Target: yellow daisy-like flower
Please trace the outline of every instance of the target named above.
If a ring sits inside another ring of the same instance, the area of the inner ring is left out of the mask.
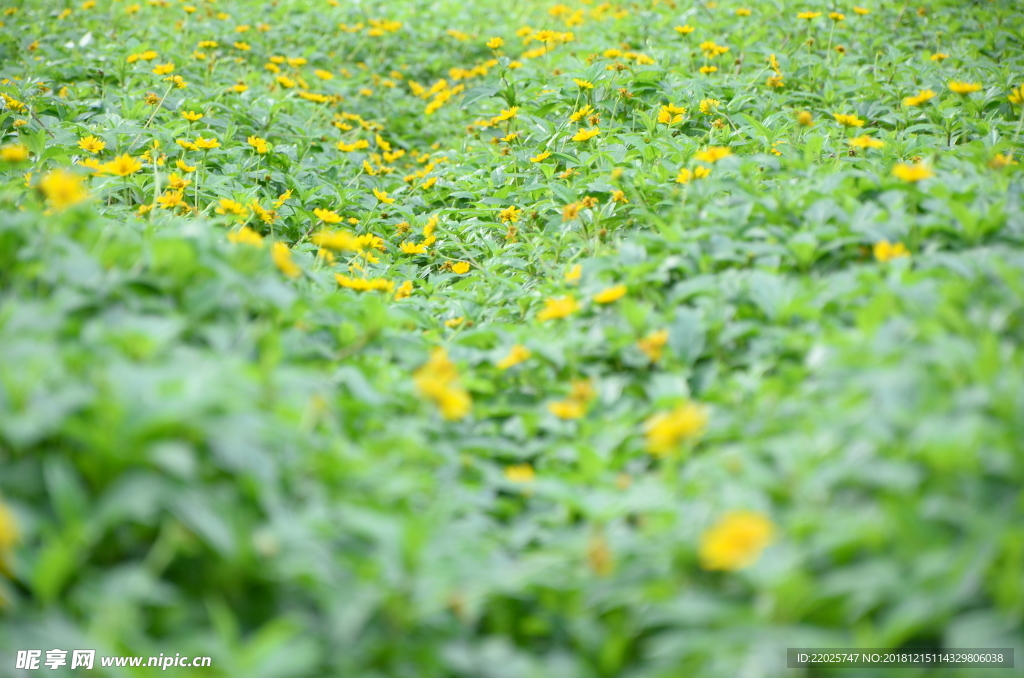
[[[1019,105],[1024,104],[1024,83],[1022,85],[1016,88],[1012,88],[1008,97],[1011,104]]]
[[[598,293],[593,298],[594,302],[601,304],[610,304],[622,298],[627,292],[627,286],[620,284],[605,289]]]
[[[646,448],[649,453],[655,456],[665,456],[675,452],[684,441],[696,438],[703,432],[709,417],[707,409],[692,402],[687,402],[668,412],[655,413],[645,421]]]
[[[389,197],[387,191],[381,191],[373,187],[372,191],[375,197],[382,203],[387,204],[391,204],[395,202],[395,199]]]
[[[78,147],[89,153],[96,154],[102,151],[106,146],[105,142],[94,136],[86,136],[78,141]]]
[[[199,120],[203,117],[203,113],[191,111],[183,111],[181,114],[183,118],[191,122],[195,122]]]
[[[125,177],[135,173],[142,169],[142,162],[128,154],[123,154],[104,164],[100,167],[103,173],[108,174]]]
[[[798,19],[809,21],[821,16],[821,12],[804,11],[797,14]]]
[[[470,269],[470,264],[467,262],[457,262],[451,265],[451,269],[455,274],[462,275],[466,274]]]
[[[551,153],[550,151],[544,151],[533,157],[529,159],[531,163],[537,163],[541,162],[547,158],[550,157]]]
[[[506,370],[525,361],[531,357],[532,353],[529,349],[524,346],[519,344],[515,344],[511,348],[508,354],[495,365],[499,370]]]
[[[333,211],[320,208],[315,208],[313,211],[315,216],[322,221],[329,224],[336,224],[342,222],[342,217]]]
[[[863,127],[866,122],[855,115],[853,115],[834,113],[833,115],[836,121],[845,127]]]
[[[695,154],[695,158],[701,162],[714,163],[720,160],[731,156],[732,154],[731,150],[727,147],[710,147]]]
[[[82,178],[78,175],[64,170],[58,169],[50,172],[39,181],[39,188],[45,196],[47,204],[52,208],[59,211],[80,203],[88,198],[88,193],[83,185]]]
[[[637,346],[648,358],[652,362],[657,362],[661,359],[664,347],[667,343],[669,337],[669,333],[667,329],[662,329],[653,332],[642,338],[637,341]]]
[[[933,177],[934,173],[931,168],[922,163],[906,164],[908,163],[900,163],[894,167],[892,172],[895,177],[905,182],[914,183]]]
[[[258,233],[247,226],[243,226],[239,230],[230,232],[227,235],[229,242],[236,244],[243,244],[255,247],[263,247],[263,237]]]
[[[582,417],[586,414],[586,403],[571,398],[565,400],[552,402],[548,404],[548,410],[557,417],[564,420],[578,419]]]
[[[585,142],[599,135],[600,133],[600,129],[595,127],[590,129],[580,130],[572,137],[572,140],[578,142]]]
[[[672,125],[682,122],[687,112],[686,108],[680,107],[673,104],[661,105],[658,115],[658,122],[662,124]]]
[[[873,253],[876,259],[880,262],[887,262],[897,258],[908,257],[910,253],[902,242],[891,243],[887,240],[882,240],[875,244],[873,248]]]
[[[285,243],[279,241],[274,243],[271,249],[272,260],[275,265],[286,277],[295,278],[301,274],[301,269],[292,259],[291,251]]]
[[[536,477],[535,469],[528,464],[510,465],[504,469],[504,477],[511,482],[519,484],[524,484],[533,482]]]
[[[700,541],[699,552],[701,567],[707,570],[735,571],[750,566],[758,560],[765,548],[774,541],[776,529],[772,522],[762,514],[749,511],[737,511],[727,513],[714,525],[702,534]]]
[[[912,107],[919,106],[935,97],[936,93],[930,89],[924,89],[919,91],[917,95],[905,97],[902,101],[902,104],[907,107]]]
[[[981,90],[983,86],[979,83],[975,83],[959,81],[950,81],[948,84],[948,88],[956,94],[964,96]]]
[[[682,35],[687,35],[695,31],[695,27],[688,25],[679,25],[674,27],[674,30],[678,33]]]
[[[848,140],[848,144],[852,147],[863,149],[870,148],[881,148],[884,146],[884,142],[866,135],[862,135]]]
[[[594,86],[592,82],[585,80],[573,78],[573,82],[581,89],[593,89]]]
[[[0,161],[15,163],[22,162],[28,160],[30,153],[28,147],[22,144],[12,143],[0,147]]]
[[[538,314],[537,318],[541,321],[564,318],[579,310],[580,306],[576,300],[572,295],[568,295],[558,298],[550,298],[545,301],[545,307]]]

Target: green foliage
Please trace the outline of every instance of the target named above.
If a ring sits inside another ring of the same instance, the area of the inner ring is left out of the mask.
[[[46,0],[11,5],[0,21],[0,628],[0,675],[8,675],[18,648],[95,648],[104,655],[210,655],[211,669],[174,669],[179,675],[550,678],[783,676],[786,647],[1015,647],[1024,651],[1024,217],[1020,168],[1024,15],[1010,3],[871,4],[866,14],[818,3],[724,3],[365,3],[239,0],[77,4]],[[774,537],[729,569],[709,566],[709,536],[733,510],[770,520]],[[974,675],[894,668],[869,675]],[[141,166],[121,177],[112,162],[126,154]],[[979,92],[955,94],[950,81],[979,82]],[[858,116],[864,126],[844,128],[834,114]],[[903,100],[929,88],[936,95],[914,106]],[[189,148],[200,137],[219,141],[213,149]],[[652,440],[667,425],[668,454]]]

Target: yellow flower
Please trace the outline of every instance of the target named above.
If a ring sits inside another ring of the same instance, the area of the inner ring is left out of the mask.
[[[195,147],[201,150],[211,150],[220,147],[220,144],[218,140],[212,138],[204,139],[201,135],[192,143]]]
[[[820,16],[822,14],[819,12],[806,11],[798,13],[797,17],[800,19],[809,21],[814,19]]]
[[[658,122],[664,124],[677,124],[683,120],[687,112],[686,108],[676,106],[673,104],[661,105],[658,116]]]
[[[446,350],[439,347],[434,349],[428,361],[414,373],[413,379],[421,395],[433,401],[440,410],[443,417],[448,420],[462,419],[470,413],[473,402],[468,392],[458,384],[459,376],[456,367],[449,359]]]
[[[981,90],[982,86],[980,83],[972,83],[960,81],[951,81],[947,84],[950,90],[959,95],[967,95]]]
[[[873,253],[876,259],[881,262],[887,262],[897,258],[907,257],[911,254],[901,242],[891,243],[887,240],[882,240],[875,244],[873,248]]]
[[[908,163],[900,163],[895,166],[892,172],[895,177],[905,182],[911,183],[915,183],[934,176],[934,172],[926,165],[922,163],[906,164]]]
[[[607,288],[596,294],[593,298],[594,302],[601,304],[609,304],[623,297],[627,292],[627,286],[620,284],[615,286]]]
[[[175,164],[178,169],[184,172],[189,173],[194,172],[197,168],[196,166],[192,166],[187,164],[184,160],[178,159]]]
[[[679,26],[675,26],[674,29],[677,32],[682,35],[686,35],[691,33],[695,30],[693,26],[687,25],[683,25]]]
[[[79,175],[61,169],[57,169],[50,172],[39,181],[39,188],[43,193],[49,206],[59,211],[84,201],[89,196]]]
[[[124,177],[142,170],[142,162],[128,154],[123,154],[111,161],[103,164],[101,168],[104,173]]]
[[[564,420],[577,419],[583,417],[586,413],[586,403],[571,398],[565,400],[552,402],[548,404],[548,410],[557,417]]]
[[[989,166],[994,169],[1001,169],[1011,165],[1018,165],[1018,161],[1014,160],[1012,154],[996,154],[989,162]]]
[[[836,22],[842,21],[846,18],[844,14],[837,12],[830,12],[828,16],[831,19]]]
[[[742,17],[746,17],[751,15],[751,10],[747,8],[739,8],[735,10],[735,15]]]
[[[514,205],[500,211],[498,217],[502,223],[515,223],[519,221],[521,210]]]
[[[195,122],[199,120],[203,117],[202,113],[191,111],[185,111],[180,115],[185,119],[191,122]]]
[[[269,152],[269,148],[265,139],[255,136],[249,136],[247,139],[247,143],[259,154],[265,154]]]
[[[592,82],[586,80],[578,79],[574,78],[573,80],[576,85],[582,89],[593,89],[594,86]]]
[[[935,53],[930,56],[930,60],[933,61],[940,62],[950,57],[949,53]]]
[[[541,162],[547,158],[550,157],[551,153],[550,151],[544,151],[533,157],[529,159],[531,163],[537,163]]]
[[[538,314],[537,319],[543,321],[565,318],[580,309],[579,304],[572,295],[567,295],[559,298],[549,298],[545,300],[545,307]]]
[[[919,106],[928,101],[936,96],[936,93],[930,89],[922,89],[917,95],[905,97],[902,102],[903,105],[907,107],[912,107]]]
[[[394,295],[394,300],[400,300],[408,298],[411,294],[413,290],[413,285],[412,281],[406,280],[399,286]]]
[[[0,147],[0,160],[13,163],[26,161],[29,157],[29,151],[28,147],[22,144],[13,143]]]
[[[869,9],[857,6],[853,6],[853,11],[857,14],[862,16],[866,15],[870,13]]]
[[[273,244],[271,251],[272,259],[276,267],[286,276],[290,278],[298,277],[301,273],[299,266],[293,261],[290,250],[287,245],[279,241]]]
[[[597,136],[601,133],[599,128],[591,128],[593,129],[582,130],[578,131],[572,138],[573,141],[584,142]]]
[[[459,326],[463,324],[466,318],[463,317],[455,317],[445,321],[445,326],[449,328],[454,328]]]
[[[520,107],[514,106],[512,107],[501,111],[493,120],[499,122],[510,120],[516,117]]]
[[[388,197],[388,193],[385,191],[381,191],[373,187],[372,191],[374,195],[381,203],[390,204],[394,203],[396,199]]]
[[[701,114],[708,115],[712,115],[720,105],[720,101],[715,99],[708,98],[700,101],[699,108]]]
[[[523,484],[533,482],[536,476],[534,469],[528,464],[521,464],[517,465],[507,466],[504,470],[504,477],[511,482]]]
[[[104,141],[94,136],[86,136],[78,141],[78,146],[83,150],[89,153],[96,154],[103,150],[106,146]]]
[[[648,452],[656,456],[665,456],[675,451],[683,441],[697,437],[703,432],[708,420],[707,408],[688,401],[669,412],[656,413],[645,421],[646,447]]]
[[[808,111],[804,110],[799,112],[797,116],[797,120],[798,124],[805,127],[809,127],[813,125],[813,115]]]
[[[864,121],[855,115],[851,115],[835,113],[833,115],[836,121],[845,127],[861,127],[864,125]]]
[[[702,74],[711,74],[717,72],[718,67],[709,65],[707,66],[703,66],[698,70]]]
[[[695,156],[697,160],[708,163],[713,163],[733,155],[730,149],[726,147],[710,147],[705,150],[698,152]]]
[[[662,358],[663,349],[667,342],[669,335],[668,329],[662,329],[651,333],[637,341],[637,347],[646,355],[651,362],[657,362]]]
[[[217,214],[225,215],[230,214],[242,217],[247,217],[249,213],[248,209],[238,202],[231,199],[219,199],[219,205],[215,210]]]
[[[1024,83],[1022,85],[1016,88],[1011,88],[1010,94],[1007,99],[1013,104],[1019,105],[1024,103]]]
[[[485,44],[489,49],[496,50],[500,48],[504,45],[504,40],[499,37],[494,37],[486,42]]]
[[[579,264],[575,264],[565,273],[564,278],[567,282],[573,283],[576,282],[580,279],[582,271],[582,266]]]
[[[462,275],[466,274],[470,269],[470,264],[467,262],[459,262],[452,264],[451,269],[455,274]]]
[[[171,73],[175,70],[175,65],[172,63],[168,63],[166,64],[162,64],[155,66],[152,70],[153,73],[157,75],[167,75]]]
[[[170,190],[155,199],[162,209],[173,209],[183,204],[184,204],[183,191],[181,190]]]
[[[700,541],[699,554],[702,567],[707,570],[735,571],[746,567],[756,562],[766,547],[771,544],[775,537],[775,527],[769,519],[760,513],[748,511],[734,511],[726,514],[714,525],[702,534]]]
[[[527,360],[532,354],[529,349],[519,344],[515,344],[511,348],[508,354],[495,365],[501,370],[506,370]]]
[[[235,231],[229,232],[227,236],[229,242],[237,244],[244,244],[256,247],[263,247],[263,239],[261,235],[247,226],[243,226],[239,230]]]
[[[337,214],[336,212],[319,208],[315,208],[313,211],[315,216],[320,220],[326,223],[335,224],[342,222],[342,217]]]
[[[871,148],[881,148],[884,146],[884,142],[866,135],[862,135],[848,140],[848,144],[853,147],[862,149]]]

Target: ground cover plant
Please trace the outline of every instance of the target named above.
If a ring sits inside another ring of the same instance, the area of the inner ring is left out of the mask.
[[[97,648],[102,655],[210,655],[211,668],[171,670],[180,675],[543,678],[830,675],[976,675],[977,669],[786,670],[785,647],[1024,647],[1024,222],[1020,157],[1024,102],[1024,13],[1013,2],[683,2],[362,2],[335,0],[10,0],[0,12],[0,672],[10,676],[18,648]],[[113,675],[151,675],[152,669],[95,669]]]

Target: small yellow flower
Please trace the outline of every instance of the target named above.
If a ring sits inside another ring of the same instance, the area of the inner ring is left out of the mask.
[[[22,144],[12,143],[0,147],[0,161],[13,163],[22,162],[28,160],[30,153],[28,147]]]
[[[836,22],[844,21],[846,17],[844,14],[837,12],[830,12],[828,16],[831,19]]]
[[[750,16],[752,12],[747,8],[739,8],[735,10],[736,16],[745,17]]]
[[[517,106],[510,107],[512,108],[502,110],[493,120],[497,122],[501,122],[513,119],[518,116],[519,107]]]
[[[655,413],[645,421],[646,447],[648,452],[656,456],[666,456],[675,451],[682,442],[698,437],[703,431],[707,423],[709,416],[706,408],[691,402],[687,402],[668,412]]]
[[[218,140],[212,138],[206,139],[200,136],[192,143],[196,148],[202,150],[211,150],[220,147],[220,144]]]
[[[550,157],[551,153],[550,151],[544,151],[533,157],[529,159],[531,163],[537,163],[541,162],[547,158]]]
[[[457,262],[451,265],[451,269],[455,274],[459,275],[463,275],[467,273],[470,269],[470,264],[467,262]]]
[[[805,11],[797,14],[798,18],[803,20],[810,21],[822,15],[820,12]]]
[[[601,304],[610,304],[622,298],[627,292],[627,286],[620,284],[605,289],[598,293],[593,298],[594,302]]]
[[[897,258],[908,257],[910,254],[906,247],[901,242],[891,243],[887,240],[882,240],[875,244],[873,248],[873,253],[876,259],[880,262],[887,262]]]
[[[902,104],[907,107],[912,107],[919,106],[928,101],[936,96],[936,93],[930,89],[924,89],[919,91],[917,95],[905,97],[902,101]]]
[[[229,242],[236,244],[243,244],[255,247],[263,247],[263,237],[258,233],[247,226],[243,226],[239,230],[230,232],[227,235]]]
[[[508,354],[495,365],[501,370],[506,370],[527,360],[532,354],[528,348],[519,344],[515,344],[511,348]]]
[[[682,35],[686,35],[694,32],[695,28],[689,25],[679,25],[674,27],[674,30],[678,33]]]
[[[852,147],[863,149],[870,148],[881,148],[884,146],[884,142],[866,135],[862,135],[848,140],[848,144]]]
[[[531,483],[535,480],[536,476],[535,470],[528,464],[521,464],[505,467],[504,472],[505,478],[511,482],[519,484]]]
[[[672,125],[682,122],[687,112],[686,108],[680,107],[673,104],[661,105],[658,116],[658,122],[662,124]]]
[[[123,154],[104,164],[100,167],[103,173],[124,177],[136,173],[142,169],[142,164],[140,160],[134,158],[128,154]]]
[[[498,217],[502,223],[515,223],[519,221],[521,210],[513,205],[499,212]]]
[[[585,80],[573,78],[573,82],[581,89],[593,89],[594,86],[592,82]]]
[[[836,121],[845,127],[862,127],[866,122],[855,115],[853,115],[834,113],[833,115]]]
[[[499,37],[494,37],[486,42],[485,44],[489,49],[496,50],[500,48],[504,45],[504,40]]]
[[[399,286],[394,295],[396,301],[405,299],[411,296],[413,289],[413,284],[411,280],[406,280]]]
[[[959,81],[950,81],[948,84],[949,89],[955,93],[964,96],[981,90],[982,86],[980,83],[974,83]]]
[[[698,161],[709,163],[713,163],[733,155],[730,149],[726,147],[710,147],[705,150],[698,152],[695,156]]]
[[[578,419],[582,417],[586,414],[586,403],[571,398],[565,400],[552,402],[548,404],[548,410],[557,417],[564,420]]]
[[[933,61],[940,62],[950,57],[949,53],[935,53],[930,56],[930,60]]]
[[[578,281],[581,277],[582,271],[582,266],[579,264],[575,264],[565,273],[564,278],[567,282],[574,283]]]
[[[637,341],[637,347],[646,355],[651,362],[657,362],[661,359],[664,347],[667,343],[669,337],[669,333],[667,329],[662,329],[651,333]]]
[[[342,222],[342,217],[336,213],[336,212],[320,208],[315,208],[313,211],[315,216],[322,221],[329,224],[336,224]]]
[[[537,318],[541,321],[564,318],[579,310],[580,306],[576,300],[572,295],[568,295],[558,298],[548,298],[545,302],[545,307],[538,314]]]
[[[895,177],[905,182],[914,183],[933,177],[934,173],[931,168],[922,163],[906,164],[908,163],[900,163],[895,166],[892,172]]]
[[[593,138],[600,134],[600,128],[590,128],[592,129],[580,130],[572,137],[572,141],[580,142],[584,142]]]
[[[0,565],[1,567],[7,555],[13,548],[19,538],[19,532],[17,524],[13,514],[4,502],[0,501]]]
[[[191,111],[185,111],[181,113],[182,117],[190,122],[195,122],[199,120],[203,117],[202,113]]]
[[[47,203],[51,208],[60,211],[77,204],[87,199],[88,194],[79,175],[61,169],[57,169],[50,172],[39,181],[39,188],[45,197]]]
[[[298,265],[294,262],[291,255],[291,251],[285,243],[278,241],[273,244],[271,251],[272,259],[275,265],[286,277],[293,278],[297,277],[301,274],[301,270]]]
[[[455,365],[449,359],[446,351],[439,347],[434,349],[428,361],[414,373],[413,378],[418,390],[422,395],[435,403],[440,410],[443,417],[448,420],[462,419],[470,413],[472,406],[472,401],[468,392],[459,385],[459,376]]]
[[[1024,104],[1024,83],[1022,85],[1016,88],[1011,88],[1010,95],[1007,97],[1011,104],[1019,105]]]
[[[166,64],[160,64],[156,66],[152,69],[152,73],[159,75],[168,75],[172,73],[175,69],[175,65],[172,63],[168,63]]]
[[[102,151],[106,145],[104,141],[94,136],[86,136],[78,141],[78,147],[89,153],[96,154]]]
[[[799,112],[797,116],[797,120],[798,124],[805,127],[809,127],[814,124],[813,119],[813,115],[808,111],[804,110]]]
[[[869,9],[857,6],[854,6],[853,9],[854,13],[862,16],[866,15],[870,13]]]
[[[194,172],[197,168],[197,166],[188,165],[184,160],[178,159],[175,163],[176,167],[180,170],[184,172],[189,173]]]
[[[774,541],[776,529],[772,522],[762,514],[749,511],[737,511],[727,513],[714,525],[701,535],[699,553],[702,568],[709,570],[735,571],[746,567],[756,562],[765,548]]]
[[[375,197],[382,203],[387,204],[391,204],[395,202],[395,199],[389,197],[387,191],[381,191],[373,187],[372,191]]]

